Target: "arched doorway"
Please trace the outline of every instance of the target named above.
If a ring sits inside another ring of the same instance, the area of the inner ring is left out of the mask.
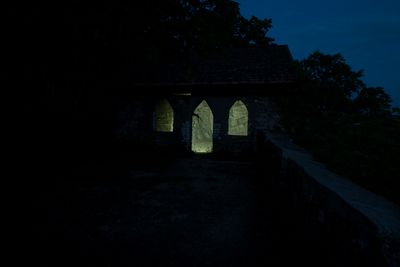
[[[173,132],[174,116],[174,112],[172,107],[168,101],[169,100],[163,99],[157,103],[155,110],[155,130],[159,132]]]
[[[243,136],[247,136],[248,134],[248,111],[245,105],[242,101],[239,100],[234,103],[230,109],[229,113],[228,132],[229,135]]]
[[[193,152],[198,153],[208,153],[212,152],[213,146],[213,115],[211,110],[206,101],[203,100],[197,107],[194,111],[192,115],[192,143],[191,147]]]

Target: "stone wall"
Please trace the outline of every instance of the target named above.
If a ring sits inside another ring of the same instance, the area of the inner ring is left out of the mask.
[[[280,180],[275,183],[277,189],[283,200],[287,202],[287,208],[295,212],[287,218],[296,223],[298,237],[302,242],[302,247],[311,244],[316,256],[325,257],[326,266],[400,266],[400,208],[394,204],[378,196],[327,170],[323,165],[316,162],[304,151],[294,145],[286,138],[268,134],[267,139],[270,165],[275,165],[275,171],[281,171]]]
[[[115,127],[115,136],[117,140],[127,140],[130,142],[148,143],[161,146],[172,146],[176,149],[184,148],[190,152],[191,146],[192,124],[192,116],[193,112],[200,103],[205,100],[209,106],[213,114],[214,119],[213,128],[213,152],[219,152],[240,153],[244,151],[251,151],[255,149],[257,132],[272,131],[279,129],[279,116],[273,103],[266,97],[244,96],[199,96],[171,95],[170,96],[152,97],[141,97],[131,101],[122,107],[117,116],[117,123]],[[248,136],[236,136],[228,135],[228,130],[229,110],[236,100],[241,100],[246,106],[249,114],[248,123]],[[174,119],[173,132],[156,132],[154,125],[154,112],[156,104],[163,99],[167,99],[171,105],[174,111]]]

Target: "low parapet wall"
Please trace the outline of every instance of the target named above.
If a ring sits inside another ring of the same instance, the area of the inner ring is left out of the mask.
[[[346,179],[327,170],[324,165],[314,161],[310,155],[283,137],[267,135],[267,145],[271,153],[271,165],[278,166],[282,174],[278,183],[290,205],[297,214],[300,224],[297,226],[305,242],[312,242],[325,251],[324,257],[329,257],[329,266],[387,266],[391,267],[400,266],[400,208],[382,197],[368,191]]]

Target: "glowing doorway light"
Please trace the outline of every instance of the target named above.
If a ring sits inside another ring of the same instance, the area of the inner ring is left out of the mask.
[[[245,105],[242,101],[239,100],[234,103],[230,109],[229,113],[228,132],[229,135],[242,136],[247,136],[248,134],[248,111]]]
[[[161,101],[160,100],[155,109],[155,127],[156,131],[161,132],[173,132],[174,112],[170,103],[165,99],[162,100]]]
[[[194,111],[192,115],[192,151],[196,153],[208,153],[212,152],[213,146],[213,115],[211,110],[206,101],[203,100],[197,107]]]

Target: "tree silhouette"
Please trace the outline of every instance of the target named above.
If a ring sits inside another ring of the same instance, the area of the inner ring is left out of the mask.
[[[369,116],[385,116],[383,115],[389,116],[391,113],[391,103],[392,101],[390,97],[384,90],[382,87],[366,87],[361,90],[358,95],[354,100],[355,108],[361,112],[365,113]]]
[[[363,71],[353,71],[340,54],[329,55],[316,51],[299,63],[303,79],[308,82],[308,86],[310,86],[313,91],[313,96],[318,106],[319,110],[330,110],[343,111],[349,108],[353,95],[359,93],[361,89],[365,87],[364,82],[360,79],[363,75]]]
[[[398,164],[400,152],[400,121],[396,112],[397,108],[391,109],[391,99],[382,87],[368,87],[362,80],[362,71],[353,71],[340,54],[328,55],[317,51],[298,63],[300,94],[288,96],[281,100],[283,120],[288,133],[298,143],[309,150],[317,159],[327,164],[329,168],[338,173],[348,177],[354,181],[399,203],[400,203],[399,195],[395,188],[400,168]]]

